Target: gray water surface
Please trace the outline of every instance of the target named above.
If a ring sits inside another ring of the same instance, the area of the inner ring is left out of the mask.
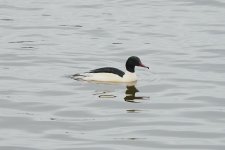
[[[167,149],[204,150],[225,150],[225,145],[225,27],[225,2],[221,0],[118,0],[111,1],[103,0],[57,0],[53,1],[41,0],[37,1],[13,0],[1,1],[0,2],[0,140],[0,150],[122,150],[127,149],[132,150]],[[139,56],[144,64],[148,65],[151,69],[136,68],[138,82],[131,85],[123,84],[115,84],[91,83],[72,80],[69,76],[73,74],[88,71],[99,67],[112,66],[124,70],[124,64],[127,58],[132,55]]]

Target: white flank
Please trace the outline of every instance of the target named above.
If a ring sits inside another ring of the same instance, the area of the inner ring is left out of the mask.
[[[123,77],[121,77],[118,75],[111,73],[86,73],[81,75],[83,75],[80,79],[88,81],[95,81],[110,82],[132,82],[137,80],[137,77],[135,73],[133,73],[126,71]]]

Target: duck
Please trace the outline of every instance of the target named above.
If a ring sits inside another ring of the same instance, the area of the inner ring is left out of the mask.
[[[125,72],[119,69],[112,67],[105,67],[92,70],[88,71],[90,72],[81,73],[80,75],[80,73],[72,75],[72,78],[76,80],[92,81],[103,82],[113,82],[122,83],[133,82],[137,81],[137,77],[135,73],[135,68],[136,66],[145,68],[149,69],[149,67],[145,66],[141,61],[139,57],[135,56],[130,56],[127,60],[125,65],[126,69],[126,71]]]

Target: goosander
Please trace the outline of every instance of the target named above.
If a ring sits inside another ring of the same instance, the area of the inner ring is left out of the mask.
[[[135,66],[137,66],[147,68],[149,69],[150,68],[142,64],[141,59],[135,56],[132,56],[128,58],[126,62],[126,72],[124,72],[116,68],[110,67],[105,67],[97,69],[92,70],[88,72],[80,74],[74,74],[72,77],[73,79],[78,80],[92,81],[109,82],[133,82],[137,80],[137,77],[135,73]]]

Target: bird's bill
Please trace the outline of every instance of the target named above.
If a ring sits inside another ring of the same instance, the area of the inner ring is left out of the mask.
[[[149,68],[149,67],[144,65],[144,64],[141,63],[139,66],[142,67],[150,69]]]

